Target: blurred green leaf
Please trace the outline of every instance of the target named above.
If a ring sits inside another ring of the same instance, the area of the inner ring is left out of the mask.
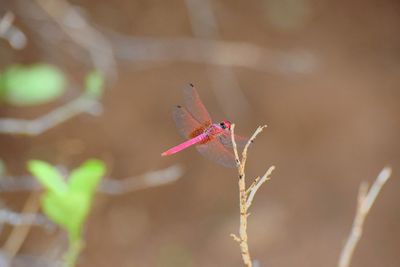
[[[57,195],[51,192],[46,192],[42,197],[41,201],[43,212],[55,223],[68,232],[69,239],[71,244],[80,239],[81,229],[88,213],[89,213],[90,206],[88,200],[86,196],[82,194],[75,194],[69,192],[63,195]]]
[[[64,183],[60,175],[54,167],[47,163],[40,161],[32,160],[28,162],[28,168],[30,171],[47,190],[41,197],[41,202],[43,211],[50,219],[68,232],[70,243],[72,247],[76,242],[80,242],[81,228],[88,214],[89,214],[94,191],[105,171],[104,163],[96,159],[92,159],[85,162],[78,168],[72,171],[68,180],[68,185]]]
[[[44,193],[41,198],[41,204],[43,212],[44,212],[49,219],[58,225],[65,229],[68,229],[67,224],[69,220],[68,216],[71,214],[66,213],[64,208],[62,208],[64,205],[64,200],[67,195],[67,193],[61,196],[48,191],[48,192]]]
[[[94,71],[89,72],[86,76],[85,83],[85,88],[86,94],[92,97],[96,98],[100,98],[103,92],[104,81],[103,77],[100,72],[94,70]]]
[[[61,96],[64,92],[66,83],[65,78],[62,72],[54,66],[41,63],[40,63],[29,66],[17,65],[13,65],[6,69],[0,77],[0,98],[5,102],[17,106],[26,106],[37,105],[53,101]]]
[[[70,190],[74,192],[80,192],[86,194],[92,194],[96,187],[101,177],[104,175],[105,169],[104,163],[98,160],[91,159],[87,161],[78,168],[76,169],[70,174],[68,182]]]
[[[59,194],[67,191],[67,186],[62,177],[59,173],[56,168],[49,164],[45,162],[37,160],[29,160],[28,163],[28,170],[36,177],[40,184],[50,191]]]

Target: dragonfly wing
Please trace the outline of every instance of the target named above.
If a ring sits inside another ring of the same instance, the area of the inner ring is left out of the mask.
[[[187,109],[199,123],[207,127],[212,124],[211,123],[211,118],[208,112],[202,102],[195,88],[191,83],[190,85],[184,88],[184,98],[185,104]]]
[[[225,147],[229,149],[233,149],[233,145],[230,132],[226,132],[217,137],[219,140],[223,145]],[[249,139],[249,138],[238,135],[235,134],[235,141],[237,145],[238,148],[244,148],[247,143]]]
[[[197,145],[196,148],[202,155],[211,160],[224,166],[225,167],[231,168],[236,167],[236,161],[232,151],[230,151],[221,144],[218,139],[214,139],[205,144]]]
[[[188,111],[185,107],[179,106],[175,106],[172,112],[172,113],[174,121],[181,136],[185,138],[190,138],[192,133],[197,129],[203,128],[202,127],[202,125],[195,119],[193,117]]]

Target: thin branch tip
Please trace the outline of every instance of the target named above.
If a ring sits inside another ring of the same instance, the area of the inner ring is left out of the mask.
[[[275,168],[274,166],[271,166],[262,177],[258,180],[256,179],[250,188],[249,187],[248,197],[246,201],[246,207],[248,210],[251,206],[254,198],[258,190],[266,181],[270,180],[270,176],[272,172]]]
[[[230,235],[234,240],[235,241],[239,243],[241,242],[241,239],[236,235],[232,233]]]
[[[355,249],[358,243],[362,236],[364,222],[369,213],[370,210],[377,197],[386,181],[390,178],[391,174],[391,167],[385,167],[378,175],[376,179],[368,190],[368,183],[365,182],[361,183],[358,195],[358,203],[356,213],[353,222],[352,229],[342,250],[339,258],[338,267],[349,267]]]
[[[388,180],[392,173],[392,168],[389,166],[385,166],[387,167],[384,167],[381,171],[378,176],[378,180],[382,182],[382,181],[385,182]]]

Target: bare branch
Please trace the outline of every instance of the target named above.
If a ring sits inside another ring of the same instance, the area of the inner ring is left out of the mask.
[[[82,113],[88,113],[94,115],[98,115],[102,110],[102,106],[100,102],[92,98],[83,95],[69,102],[38,118],[32,120],[18,119],[6,118],[0,119],[0,133],[9,134],[21,134],[34,136],[40,134]]]
[[[259,175],[258,177],[256,177],[252,184],[251,183],[251,187],[250,185],[246,191],[247,196],[250,192],[258,182],[260,179]]]
[[[242,155],[242,159],[243,169],[244,171],[244,166],[246,162],[247,158],[247,152],[249,147],[254,141],[258,134],[260,134],[263,130],[263,129],[267,127],[267,125],[263,125],[265,126],[259,126],[248,141],[243,150]]]
[[[238,236],[234,234],[230,234],[230,235],[234,240],[235,241],[239,243],[241,242],[241,240]]]
[[[268,180],[271,173],[275,167],[273,166],[266,172],[262,178],[257,178],[249,188],[250,189],[246,190],[245,175],[245,166],[247,158],[247,152],[249,147],[251,143],[253,143],[258,134],[262,132],[262,130],[267,126],[262,126],[258,127],[252,136],[247,143],[242,153],[242,159],[240,159],[237,149],[237,145],[234,136],[234,130],[235,126],[233,123],[231,126],[231,137],[236,161],[238,165],[239,181],[238,180],[239,192],[240,223],[239,230],[239,237],[233,234],[230,235],[238,242],[241,250],[242,259],[246,267],[252,267],[253,263],[250,255],[248,243],[247,227],[248,209],[251,205],[253,199],[257,191],[262,184],[267,180]]]
[[[380,191],[385,183],[390,177],[392,171],[390,167],[385,167],[379,174],[371,188],[367,191],[367,184],[365,183],[361,184],[358,199],[358,204],[356,213],[350,235],[349,236],[344,247],[342,249],[338,264],[338,267],[346,267],[350,266],[351,259],[355,249],[362,235],[364,222],[368,214]]]
[[[275,168],[275,166],[271,166],[267,171],[250,189],[246,204],[247,208],[248,209],[249,209],[252,203],[254,197],[257,191],[261,186],[263,183],[270,179],[270,176],[272,172]]]
[[[390,177],[392,172],[391,168],[389,167],[385,167],[379,174],[376,180],[370,189],[367,195],[364,199],[362,207],[362,212],[366,214],[368,213],[380,191],[383,186]]]

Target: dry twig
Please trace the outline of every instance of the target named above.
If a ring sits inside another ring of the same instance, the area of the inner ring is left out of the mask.
[[[257,191],[265,181],[267,181],[275,167],[271,166],[264,175],[263,177],[255,179],[251,186],[246,190],[245,175],[245,166],[247,158],[247,152],[250,145],[254,141],[257,136],[266,126],[261,126],[257,128],[257,129],[247,143],[242,153],[242,159],[240,160],[235,139],[234,138],[234,129],[235,125],[231,125],[231,136],[236,162],[237,162],[239,177],[238,186],[239,184],[239,195],[240,215],[240,219],[239,236],[232,234],[233,239],[239,243],[241,251],[243,261],[246,267],[252,267],[253,265],[250,254],[248,245],[247,224],[248,210],[250,207]]]
[[[375,181],[371,187],[368,192],[368,185],[366,182],[362,183],[359,190],[357,210],[355,216],[350,234],[343,249],[342,249],[338,264],[338,267],[346,267],[350,266],[351,259],[358,242],[362,235],[363,228],[364,222],[367,216],[381,189],[385,183],[391,176],[391,167],[385,167],[379,174]]]

